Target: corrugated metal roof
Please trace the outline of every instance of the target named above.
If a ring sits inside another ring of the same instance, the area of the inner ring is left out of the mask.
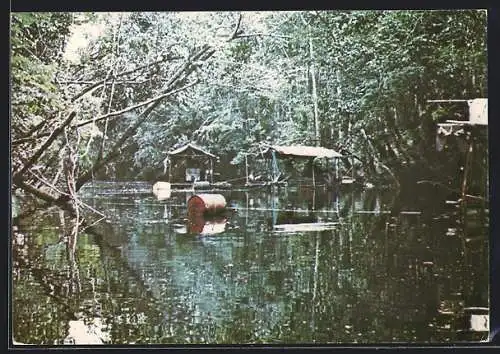
[[[272,150],[276,151],[279,155],[284,156],[307,157],[320,157],[333,158],[342,157],[341,154],[333,150],[322,147],[306,146],[299,145],[285,146],[271,145],[265,153],[265,154],[269,154],[271,149]]]
[[[213,154],[191,143],[188,143],[188,144],[176,149],[171,151],[166,154],[171,155],[177,155],[182,153],[191,148],[192,149],[200,153],[216,158],[216,155]]]

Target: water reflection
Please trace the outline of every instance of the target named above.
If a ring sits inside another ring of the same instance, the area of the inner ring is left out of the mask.
[[[193,234],[204,235],[210,235],[219,234],[225,232],[228,222],[227,218],[221,216],[211,217],[207,217],[203,215],[189,215],[187,222],[187,233]]]
[[[188,218],[186,202],[192,194],[173,192],[168,200],[159,200],[150,194],[122,196],[117,193],[89,193],[85,202],[106,213],[110,222],[97,224],[97,234],[79,234],[74,258],[68,258],[63,244],[58,243],[63,228],[57,218],[27,219],[20,225],[13,250],[14,289],[13,294],[14,336],[20,342],[58,344],[74,337],[75,327],[91,331],[104,343],[314,343],[436,342],[486,339],[483,311],[470,308],[488,308],[487,221],[481,213],[465,217],[454,209],[430,213],[399,200],[396,207],[392,195],[348,192],[342,193],[289,189],[280,191],[223,192],[232,212],[213,218]],[[79,291],[50,292],[73,283],[78,273]]]

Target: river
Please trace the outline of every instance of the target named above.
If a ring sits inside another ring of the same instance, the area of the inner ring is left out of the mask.
[[[304,188],[257,189],[250,191],[222,191],[231,210],[221,217],[186,226],[186,204],[193,192],[173,192],[170,198],[161,201],[151,193],[151,185],[144,183],[121,184],[103,182],[82,188],[81,201],[105,214],[105,219],[95,225],[96,233],[79,233],[73,258],[66,239],[73,224],[56,209],[37,211],[18,220],[12,241],[12,333],[16,342],[32,344],[232,344],[273,344],[434,343],[487,340],[488,279],[488,214],[484,208],[462,208],[451,201],[405,201],[390,192],[341,190],[337,192]]]

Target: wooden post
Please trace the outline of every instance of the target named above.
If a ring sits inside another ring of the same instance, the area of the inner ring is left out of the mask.
[[[272,177],[273,183],[276,182],[277,174],[277,164],[276,157],[276,153],[273,149],[272,154],[272,166],[273,164]]]
[[[248,156],[246,152],[245,155],[245,160],[246,176],[246,182],[247,186],[249,182],[248,175],[248,163],[247,158]]]
[[[465,205],[466,200],[467,186],[467,181],[471,163],[472,158],[473,146],[473,142],[472,137],[470,132],[468,132],[466,138],[468,142],[467,146],[466,159],[464,168],[464,172],[462,184],[462,201]]]
[[[315,210],[315,194],[316,190],[314,187],[313,191],[312,202],[312,210]]]
[[[276,208],[277,208],[275,197],[276,197],[276,190],[273,185],[272,187],[271,185],[271,206],[272,224],[273,228],[276,224],[277,222],[277,212]]]
[[[268,173],[270,169],[271,175],[271,180],[273,180],[273,173],[272,164],[272,160],[269,160],[268,167]]]
[[[248,225],[249,206],[249,195],[248,191],[245,192],[246,200],[246,208],[245,221],[245,225]],[[245,228],[245,233],[246,231],[246,226]]]
[[[213,168],[213,158],[210,158],[210,177],[212,185],[213,183],[213,177],[214,173]]]
[[[335,160],[335,173],[336,181],[337,183],[339,179],[338,170],[338,158],[334,158]]]
[[[351,188],[351,216],[354,215],[355,211],[355,206],[354,193],[354,189]],[[352,223],[352,219],[351,217],[351,221]]]
[[[351,170],[352,178],[354,181],[355,176],[354,167],[354,157],[352,153],[351,156],[352,154],[351,159]]]
[[[168,156],[168,182],[172,183],[171,179],[172,179],[171,173],[172,165],[171,167],[172,162],[170,158]]]
[[[312,171],[313,187],[314,189],[315,187],[315,178],[314,163],[314,159],[313,157],[311,161]]]

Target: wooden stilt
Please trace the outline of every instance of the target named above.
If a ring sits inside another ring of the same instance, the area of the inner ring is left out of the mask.
[[[314,159],[311,160],[312,171],[313,187],[314,189],[315,187],[315,174],[314,163]]]
[[[312,210],[315,210],[315,194],[316,190],[314,187],[313,191],[312,204]]]
[[[172,182],[171,179],[172,179],[171,172],[172,168],[171,164],[171,160],[169,158],[168,160],[168,182],[172,183],[170,182]]]
[[[355,177],[354,166],[354,158],[352,155],[351,160],[351,171],[353,182]]]
[[[335,173],[336,181],[340,180],[339,179],[338,158],[335,158]]]
[[[461,193],[462,191],[462,202],[464,203],[466,202],[467,186],[467,182],[470,169],[471,161],[472,161],[473,145],[472,137],[468,134],[467,139],[468,142],[467,147],[466,158],[463,177],[462,186]]]
[[[210,158],[210,177],[211,181],[210,181],[213,185],[213,160],[214,159]]]
[[[245,154],[245,161],[246,177],[246,182],[247,186],[249,182],[248,175],[248,162],[247,158],[248,156],[249,155]]]
[[[275,151],[272,151],[272,177],[273,183],[277,182],[278,172],[277,162],[276,155]]]

